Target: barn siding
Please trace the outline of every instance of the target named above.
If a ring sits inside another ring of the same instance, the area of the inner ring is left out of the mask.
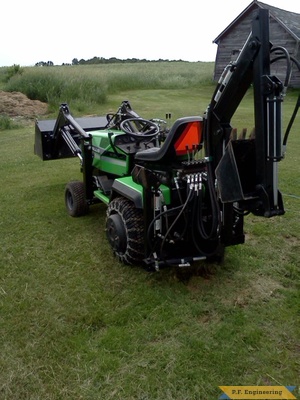
[[[214,79],[218,80],[227,64],[232,61],[236,60],[238,53],[232,54],[237,50],[241,50],[251,31],[254,9],[252,11],[240,18],[240,20],[227,32],[220,39],[218,46],[215,64]],[[286,48],[291,55],[300,61],[300,51],[297,42],[293,36],[271,16],[270,19],[270,40],[274,47],[281,46]],[[278,79],[285,80],[286,64],[284,60],[271,65],[271,73],[277,75]],[[297,68],[293,65],[293,71],[290,83],[290,86],[295,87],[300,87],[300,74]]]
[[[293,36],[292,36],[275,20],[271,17],[270,24],[270,40],[274,47],[280,46],[284,47],[288,51],[290,55],[296,57],[294,58],[299,58],[297,52],[297,43]],[[286,74],[286,61],[282,60],[271,65],[271,73],[275,75],[284,82]],[[297,68],[293,68],[293,71],[290,83],[290,86],[295,86],[300,85],[300,75]],[[276,52],[275,54],[279,55],[284,53]]]
[[[234,55],[232,53],[236,50],[241,50],[251,31],[252,21],[252,15],[239,20],[241,21],[225,35],[223,36],[218,45],[216,60],[215,65],[214,79],[218,80],[227,64],[237,58],[238,54]]]

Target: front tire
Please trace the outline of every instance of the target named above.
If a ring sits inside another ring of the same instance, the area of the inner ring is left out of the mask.
[[[119,197],[112,200],[109,204],[107,209],[106,230],[107,238],[114,253],[119,259],[119,260],[125,264],[136,264],[141,263],[144,257],[144,236],[143,215],[142,210],[136,208],[132,202],[127,199],[122,197]]]
[[[88,205],[86,201],[85,194],[84,183],[80,181],[71,181],[66,185],[65,192],[65,203],[68,214],[73,217],[78,217],[84,215],[88,212]]]

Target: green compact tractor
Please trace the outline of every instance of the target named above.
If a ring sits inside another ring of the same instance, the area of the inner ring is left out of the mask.
[[[101,201],[107,205],[106,230],[107,239],[115,255],[125,264],[142,264],[156,270],[166,265],[189,266],[195,261],[221,259],[226,246],[244,243],[243,223],[245,215],[250,212],[267,217],[284,214],[284,210],[281,193],[278,188],[278,162],[282,159],[288,131],[282,141],[281,132],[281,106],[288,81],[283,82],[270,74],[270,65],[277,59],[285,58],[287,62],[287,77],[289,77],[292,60],[285,49],[272,46],[269,41],[269,13],[265,10],[260,10],[254,19],[251,33],[236,61],[228,65],[217,85],[210,104],[203,116],[189,116],[178,119],[169,129],[165,121],[157,119],[145,120],[134,111],[128,101],[123,101],[116,113],[101,117],[73,118],[67,104],[61,105],[57,120],[40,120],[35,123],[35,153],[45,160],[50,160],[78,156],[84,180],[68,182],[65,191],[65,202],[68,213],[75,218],[88,212],[88,207]],[[230,121],[247,90],[252,84],[254,93],[255,134],[248,137],[235,138]],[[293,116],[295,117],[299,104],[299,100]]]

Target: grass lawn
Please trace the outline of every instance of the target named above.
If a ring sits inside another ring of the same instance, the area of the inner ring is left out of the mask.
[[[286,215],[270,219],[264,219],[249,215],[245,220],[246,244],[227,249],[223,265],[198,264],[192,269],[183,270],[169,269],[151,274],[138,267],[121,266],[111,253],[104,232],[106,205],[100,204],[93,206],[86,217],[75,219],[68,216],[64,207],[64,186],[69,180],[81,178],[77,159],[43,162],[33,154],[34,123],[11,130],[0,131],[0,180],[1,184],[0,201],[1,272],[0,277],[0,398],[10,400],[98,399],[213,400],[222,395],[218,385],[299,385],[300,357],[300,210],[300,181],[299,177],[300,125],[298,117],[290,137],[286,157],[280,164],[280,183],[286,210]],[[172,112],[174,118],[185,115],[203,114],[213,89],[209,86],[199,89],[129,91],[109,96],[109,103],[99,108],[99,113],[114,111],[122,99],[129,99],[137,112],[146,117],[164,117],[165,112]],[[252,104],[250,94],[241,106],[241,116],[236,118],[236,124],[251,122]],[[291,114],[296,98],[293,94],[285,100],[286,117]]]

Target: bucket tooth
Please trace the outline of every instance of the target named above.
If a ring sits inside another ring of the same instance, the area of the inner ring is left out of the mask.
[[[231,141],[232,140],[237,140],[237,130],[236,128],[232,128],[230,136]]]
[[[243,129],[240,134],[238,139],[241,140],[245,140],[246,138],[247,132],[247,128],[243,128]]]
[[[250,139],[255,139],[255,127],[254,127],[251,132],[249,138]]]

